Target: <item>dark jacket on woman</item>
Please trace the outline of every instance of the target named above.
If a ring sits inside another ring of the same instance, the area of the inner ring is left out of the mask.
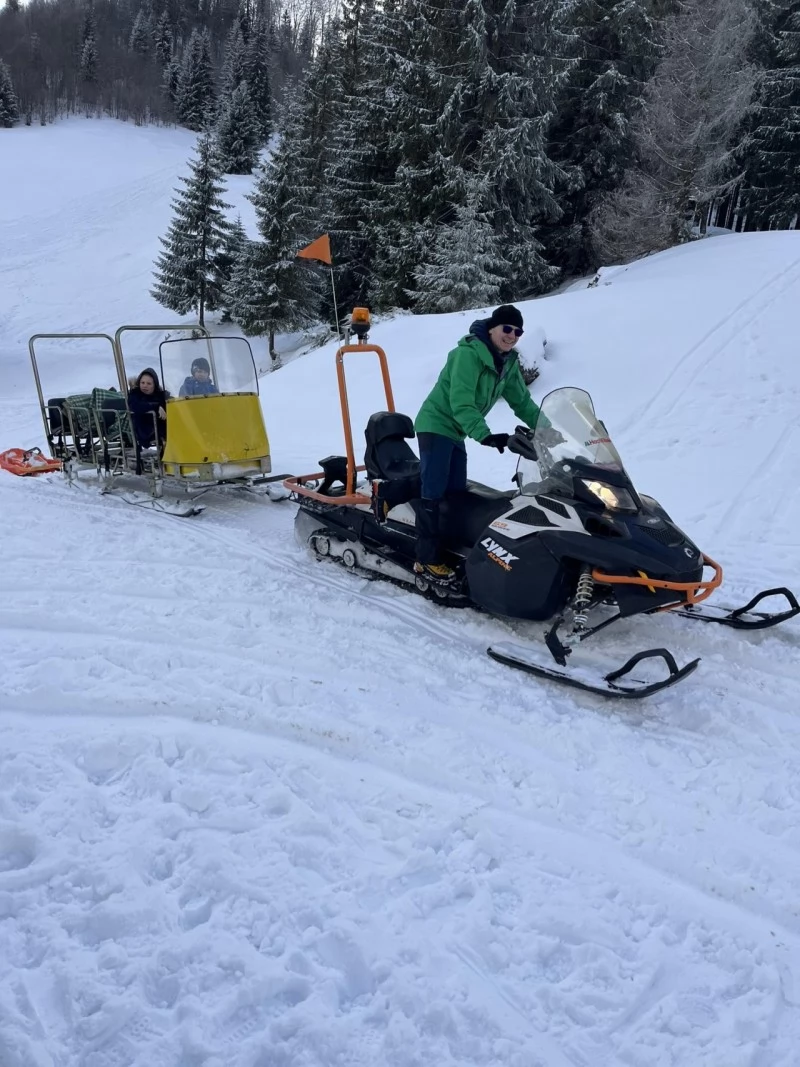
[[[158,417],[158,408],[167,409],[167,400],[169,395],[161,386],[156,372],[151,368],[147,368],[139,374],[135,386],[128,392],[128,401],[134,433],[141,448],[151,447],[157,444],[161,446],[166,440],[166,422]],[[155,383],[154,393],[148,395],[141,391],[140,382],[143,375],[149,375]]]

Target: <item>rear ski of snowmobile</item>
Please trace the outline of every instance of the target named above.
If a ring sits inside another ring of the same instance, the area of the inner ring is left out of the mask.
[[[335,354],[346,454],[322,459],[320,471],[284,481],[299,504],[295,525],[297,538],[320,558],[333,558],[349,568],[412,588],[443,605],[476,608],[502,618],[547,622],[543,648],[500,642],[486,650],[493,659],[532,674],[608,697],[642,698],[675,684],[697,669],[699,658],[681,666],[666,648],[642,649],[610,673],[570,658],[583,641],[623,618],[663,612],[744,628],[764,628],[784,621],[800,613],[796,597],[786,589],[765,591],[739,610],[707,609],[703,602],[722,584],[722,568],[693,544],[655,500],[637,493],[586,391],[562,387],[544,398],[536,431],[519,426],[507,445],[518,457],[515,491],[503,492],[470,481],[466,492],[448,497],[442,507],[443,541],[455,578],[443,583],[415,574],[415,503],[420,497],[419,461],[407,442],[415,435],[410,417],[395,411],[386,354],[377,346],[363,343],[342,346]],[[356,464],[344,368],[345,355],[377,354],[383,379],[386,409],[369,417],[364,465]],[[790,606],[778,612],[753,612],[758,603],[769,595],[783,595]],[[385,519],[372,506],[371,488],[377,480],[390,509]],[[661,667],[661,677],[636,677],[644,665]]]

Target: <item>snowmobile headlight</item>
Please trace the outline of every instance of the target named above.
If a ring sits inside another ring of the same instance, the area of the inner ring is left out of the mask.
[[[580,479],[590,492],[601,501],[604,506],[610,510],[637,511],[637,507],[629,492],[625,489],[607,484],[600,481]]]

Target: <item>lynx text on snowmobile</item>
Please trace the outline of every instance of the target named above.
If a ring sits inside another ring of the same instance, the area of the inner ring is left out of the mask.
[[[486,649],[493,659],[537,675],[609,697],[645,697],[685,678],[698,667],[699,658],[680,667],[667,648],[641,650],[608,675],[569,659],[577,645],[619,619],[668,610],[686,618],[751,629],[775,625],[800,613],[797,598],[787,588],[765,590],[740,609],[712,608],[702,603],[722,582],[722,569],[685,536],[655,499],[636,491],[587,391],[562,387],[545,396],[535,432],[518,426],[507,447],[518,456],[515,490],[504,492],[470,481],[466,492],[448,497],[443,508],[447,562],[455,571],[455,579],[439,584],[415,574],[415,503],[420,496],[419,461],[407,442],[415,436],[411,418],[395,411],[385,352],[375,345],[361,344],[341,346],[336,355],[347,454],[321,460],[322,472],[285,480],[300,505],[294,525],[298,539],[318,556],[336,559],[346,567],[401,583],[445,605],[474,607],[501,617],[549,622],[543,638],[548,651],[504,641]],[[372,415],[367,423],[365,465],[356,466],[343,363],[345,354],[376,352],[381,365],[388,409]],[[631,673],[644,660],[662,661],[668,673],[656,681],[637,681]],[[374,513],[368,480],[382,480],[382,496],[391,505],[387,516]],[[789,606],[778,612],[755,611],[758,604],[769,596],[783,597]]]

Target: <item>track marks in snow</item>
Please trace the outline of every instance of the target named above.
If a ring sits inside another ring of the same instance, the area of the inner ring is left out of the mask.
[[[2,944],[5,958],[30,970],[42,1052],[59,1054],[64,1067],[134,1067],[218,1060],[233,1067],[264,1063],[337,1062],[406,1066],[409,1055],[452,1067],[495,1062],[517,1066],[656,1064],[668,1053],[685,1062],[713,1064],[710,1051],[732,1025],[742,1027],[742,1049],[756,1049],[774,1015],[777,961],[788,949],[763,947],[759,923],[743,915],[721,930],[718,906],[673,882],[656,884],[651,870],[587,837],[578,849],[570,836],[437,788],[408,789],[404,779],[359,762],[332,763],[325,754],[300,756],[282,743],[242,742],[234,732],[153,723],[148,734],[73,720],[66,731],[52,716],[47,729],[58,744],[45,753],[19,717],[7,723],[0,801],[10,821],[37,820],[45,846],[57,854],[59,836],[79,841],[46,886],[28,886],[13,898],[16,934]],[[18,1013],[4,1030],[17,1038],[31,1025]],[[793,1030],[789,1021],[775,1047],[776,1063]],[[0,1002],[8,989],[0,973]]]
[[[787,267],[783,267],[754,290],[732,311],[719,320],[691,346],[677,362],[673,363],[667,376],[645,404],[632,414],[625,430],[626,438],[644,423],[667,425],[678,404],[683,408],[691,397],[690,390],[697,391],[697,376],[700,369],[705,373],[712,368],[731,340],[756,321],[772,307],[783,300],[787,292],[800,284],[800,258]],[[729,386],[723,373],[718,380],[724,396],[728,396]],[[697,399],[707,405],[709,397],[704,391]]]

